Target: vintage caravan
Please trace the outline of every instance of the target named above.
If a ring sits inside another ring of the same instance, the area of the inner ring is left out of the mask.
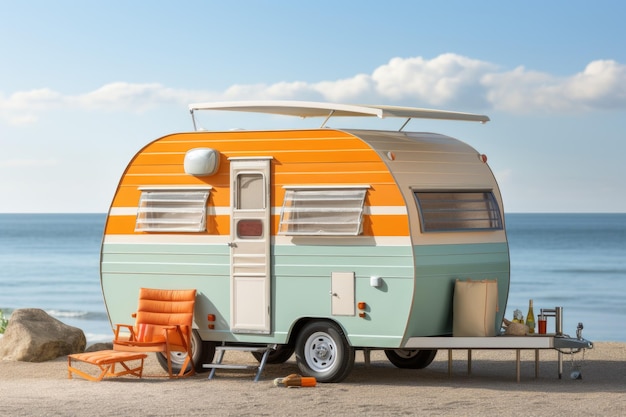
[[[344,105],[309,102],[235,102],[191,105],[192,118],[198,111],[236,111],[325,118],[321,128],[277,130],[195,131],[167,135],[148,144],[132,158],[120,180],[107,217],[101,253],[101,285],[111,323],[127,323],[136,306],[139,288],[197,289],[193,353],[197,369],[212,361],[216,346],[278,346],[269,356],[269,363],[285,361],[295,352],[300,371],[324,382],[340,381],[350,373],[357,349],[384,349],[391,362],[400,367],[421,368],[432,362],[436,349],[415,349],[415,337],[452,335],[452,293],[456,279],[497,280],[499,309],[494,326],[502,322],[509,290],[509,255],[501,196],[495,179],[483,155],[464,142],[441,134],[408,132],[402,122],[418,118],[488,122],[487,116],[402,107]],[[325,128],[327,117],[400,117],[398,131]]]

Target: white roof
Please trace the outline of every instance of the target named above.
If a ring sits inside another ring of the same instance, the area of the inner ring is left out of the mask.
[[[296,116],[304,118],[315,117],[324,117],[328,118],[337,116],[389,118],[390,117],[411,119],[415,118],[470,121],[485,123],[490,120],[488,116],[476,114],[417,108],[380,105],[356,105],[300,101],[237,101],[235,102],[215,102],[191,104],[189,108],[192,114],[197,110],[215,110],[249,112],[254,112],[270,114]]]

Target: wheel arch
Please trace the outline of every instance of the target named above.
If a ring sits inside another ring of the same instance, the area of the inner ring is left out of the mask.
[[[289,330],[289,334],[287,340],[287,344],[294,345],[297,339],[300,332],[308,323],[313,322],[325,322],[332,323],[339,327],[345,338],[348,344],[353,347],[350,343],[346,330],[342,324],[337,321],[327,317],[310,317],[302,317],[295,321]]]

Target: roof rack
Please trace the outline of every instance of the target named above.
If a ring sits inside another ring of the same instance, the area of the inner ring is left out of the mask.
[[[490,120],[488,116],[476,114],[418,108],[381,105],[354,105],[319,102],[297,101],[235,101],[233,102],[215,102],[191,104],[189,106],[195,130],[197,130],[194,112],[200,110],[236,111],[243,112],[252,112],[279,115],[297,116],[302,118],[319,117],[326,117],[319,128],[323,128],[331,117],[351,117],[406,118],[405,123],[400,127],[399,131],[403,130],[410,120],[414,118],[447,120],[470,121],[485,123]]]

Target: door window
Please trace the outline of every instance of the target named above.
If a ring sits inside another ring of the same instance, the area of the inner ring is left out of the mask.
[[[262,174],[254,173],[240,173],[237,177],[237,204],[236,208],[239,210],[243,210],[264,209],[264,183]]]

